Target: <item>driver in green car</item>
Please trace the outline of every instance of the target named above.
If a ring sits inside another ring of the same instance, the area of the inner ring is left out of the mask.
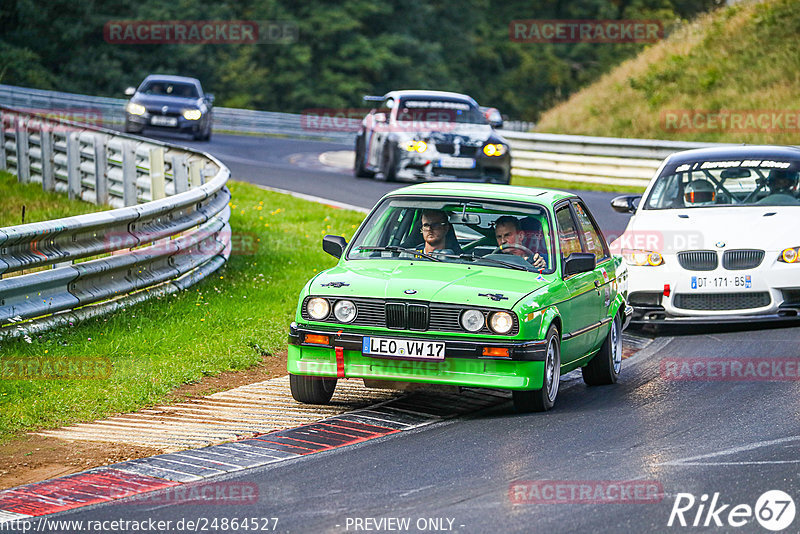
[[[504,215],[495,220],[495,235],[498,245],[504,253],[517,255],[522,257],[533,265],[536,269],[543,269],[547,267],[546,260],[537,252],[531,250],[525,246],[525,231],[522,230],[520,221],[515,217],[508,215]]]

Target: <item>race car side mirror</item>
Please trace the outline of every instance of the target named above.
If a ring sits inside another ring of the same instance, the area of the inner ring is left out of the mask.
[[[638,201],[642,199],[642,195],[622,195],[611,200],[611,207],[616,211],[622,213],[632,213],[636,211],[638,205]]]
[[[564,260],[564,276],[568,276],[574,274],[589,272],[595,269],[596,263],[596,256],[592,253],[572,253]]]
[[[125,96],[132,96],[135,94],[136,90],[134,87],[127,87],[124,92]]]
[[[347,243],[344,237],[332,235],[326,235],[323,237],[322,244],[323,250],[327,253],[337,258],[341,258],[342,255]]]

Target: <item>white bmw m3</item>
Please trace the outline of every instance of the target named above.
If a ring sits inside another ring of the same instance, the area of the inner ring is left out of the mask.
[[[685,151],[673,154],[664,161],[643,195],[628,195],[615,198],[611,205],[616,211],[633,213],[626,230],[611,246],[613,252],[622,256],[628,268],[628,302],[634,307],[633,324],[653,324],[707,322],[744,322],[756,320],[788,320],[800,316],[800,193],[798,189],[800,165],[800,148],[773,146],[726,146]]]

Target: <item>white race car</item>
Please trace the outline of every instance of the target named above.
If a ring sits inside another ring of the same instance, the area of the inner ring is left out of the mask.
[[[611,246],[613,253],[622,255],[628,267],[628,300],[634,309],[632,325],[708,322],[737,322],[797,318],[800,313],[800,200],[798,192],[800,148],[773,146],[726,146],[685,151],[670,155],[662,164],[643,195],[628,195],[615,198],[611,204],[616,211],[633,213],[626,230]]]

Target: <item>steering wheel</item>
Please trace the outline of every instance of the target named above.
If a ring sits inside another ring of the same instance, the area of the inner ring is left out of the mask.
[[[499,252],[502,253],[511,249],[515,249],[523,251],[528,257],[532,260],[535,254],[536,253],[522,245],[515,243],[510,243],[512,244],[507,244],[496,247],[492,252],[493,255]]]

